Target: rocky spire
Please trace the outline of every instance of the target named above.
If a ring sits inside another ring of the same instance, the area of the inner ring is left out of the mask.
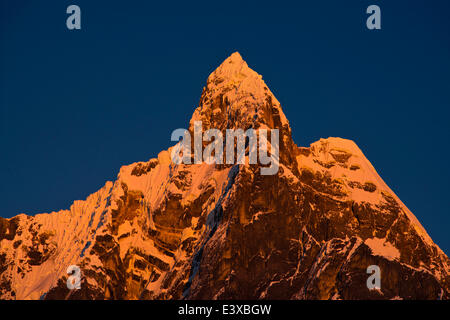
[[[189,125],[189,130],[193,133],[194,121],[202,121],[203,130],[214,128],[223,132],[227,129],[278,129],[280,140],[280,161],[296,173],[297,169],[295,157],[297,153],[297,147],[294,143],[291,136],[291,129],[279,102],[262,79],[262,76],[250,68],[237,51],[224,61],[208,78],[200,99],[199,105],[194,112]]]
[[[281,129],[284,125],[288,130],[289,124],[281,108],[280,104],[262,79],[262,76],[250,69],[239,53],[235,52],[224,61],[215,71],[211,73],[207,80],[207,84],[204,88],[200,100],[199,107],[195,110],[190,122],[190,127],[192,127],[194,121],[201,120],[206,128],[229,129],[236,128],[247,129],[251,127],[255,128],[264,127]]]

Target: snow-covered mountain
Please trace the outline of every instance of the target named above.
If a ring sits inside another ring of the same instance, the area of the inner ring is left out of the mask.
[[[83,201],[75,201],[69,210],[28,216],[24,214],[8,219],[0,218],[0,299],[450,299],[450,260],[431,239],[415,217],[389,188],[353,141],[337,138],[322,139],[306,147],[297,147],[291,137],[291,129],[279,103],[258,74],[249,68],[238,53],[233,53],[209,77],[188,128],[192,132],[194,121],[202,121],[203,129],[270,128],[280,130],[279,172],[275,175],[260,175],[259,165],[193,164],[174,164],[171,160],[171,148],[159,153],[157,158],[121,167],[116,181],[109,183]],[[81,289],[70,291],[67,287],[67,267],[78,264],[82,272]],[[378,265],[381,271],[381,289],[371,290],[366,287],[368,265]]]

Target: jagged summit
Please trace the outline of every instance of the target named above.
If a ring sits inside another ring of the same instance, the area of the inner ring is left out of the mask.
[[[286,130],[289,126],[288,122],[281,108],[280,104],[263,80],[261,75],[251,69],[243,59],[239,53],[235,52],[230,56],[208,77],[206,86],[203,90],[198,108],[195,110],[190,122],[191,129],[194,121],[202,121],[205,128],[216,128],[220,130],[238,128],[247,129],[251,127],[256,128],[262,127],[273,128],[280,128],[286,125]]]
[[[249,68],[239,53],[235,52],[230,56],[208,77],[207,84],[203,89],[199,104],[194,112],[189,124],[189,130],[193,133],[195,121],[201,121],[204,130],[211,129],[218,129],[224,133],[226,129],[239,129],[246,130],[251,128],[256,129],[278,129],[280,141],[280,161],[295,173],[297,172],[295,156],[298,149],[292,139],[291,128],[279,102],[262,79],[261,75]]]
[[[248,77],[252,77],[256,79],[261,79],[263,78],[254,71],[248,67],[247,63],[243,60],[242,56],[236,51],[227,58],[224,61],[208,78],[207,82],[215,82],[219,83],[220,81],[233,80],[239,82]]]

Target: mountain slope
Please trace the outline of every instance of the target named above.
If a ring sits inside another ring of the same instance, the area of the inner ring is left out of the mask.
[[[260,165],[174,164],[170,156],[172,148],[161,152],[157,158],[122,167],[115,182],[107,182],[104,187],[83,201],[75,201],[69,210],[31,216],[20,215],[10,219],[0,218],[0,298],[8,299],[318,299],[448,299],[450,294],[449,259],[434,243],[414,216],[382,180],[354,142],[338,138],[321,139],[308,148],[296,146],[291,137],[291,129],[279,103],[258,74],[249,68],[238,53],[233,53],[210,75],[189,125],[189,131],[194,132],[194,121],[201,121],[204,129],[280,129],[280,166],[277,175],[260,175]],[[83,276],[80,290],[68,291],[66,284],[68,265],[80,265]],[[378,265],[381,270],[381,290],[369,290],[366,285],[368,265]]]

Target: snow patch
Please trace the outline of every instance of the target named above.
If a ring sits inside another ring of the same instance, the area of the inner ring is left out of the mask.
[[[389,259],[390,260],[400,259],[400,253],[398,249],[384,239],[378,238],[369,238],[364,241],[364,242],[371,250],[374,255],[382,256]]]

